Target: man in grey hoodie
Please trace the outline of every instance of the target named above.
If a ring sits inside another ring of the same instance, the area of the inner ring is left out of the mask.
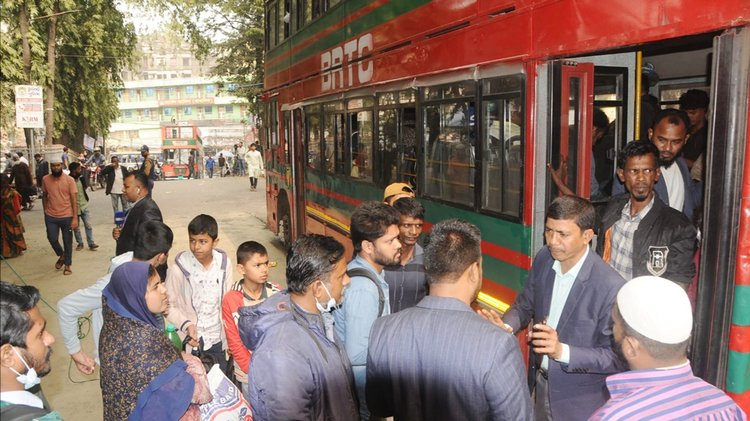
[[[239,308],[239,331],[242,341],[252,353],[248,371],[251,407],[255,421],[300,419],[313,420],[359,420],[359,412],[351,366],[343,345],[333,329],[333,319],[330,313],[341,301],[344,289],[349,282],[343,245],[331,237],[311,234],[300,236],[293,244],[287,256],[286,274],[288,290],[277,293],[257,306]]]

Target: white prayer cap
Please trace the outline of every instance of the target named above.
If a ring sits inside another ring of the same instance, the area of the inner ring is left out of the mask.
[[[673,282],[663,278],[652,276],[641,276],[633,279],[625,284],[619,291],[617,297],[617,305],[622,319],[637,332],[646,337],[655,341],[666,344],[677,344],[685,341],[690,337],[693,321],[691,305],[687,294],[680,286]]]

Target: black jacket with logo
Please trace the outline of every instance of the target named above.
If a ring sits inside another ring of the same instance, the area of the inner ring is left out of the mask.
[[[652,275],[661,277],[686,286],[690,284],[695,273],[695,266],[693,260],[696,244],[696,231],[692,224],[683,213],[672,208],[662,202],[654,191],[655,198],[653,206],[639,224],[633,239],[633,277]],[[630,195],[626,193],[611,198],[605,209],[600,215],[597,226],[597,253],[603,257],[605,249],[611,246],[605,243],[607,233],[620,218],[622,210],[630,199]]]

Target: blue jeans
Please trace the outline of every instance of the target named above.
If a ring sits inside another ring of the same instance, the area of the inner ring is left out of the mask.
[[[92,226],[90,222],[90,214],[87,208],[83,213],[78,216],[79,220],[79,227],[73,231],[74,233],[77,244],[83,244],[83,240],[81,235],[80,226],[80,222],[82,221],[84,226],[88,245],[90,247],[95,244],[93,236],[93,230]]]
[[[64,256],[64,264],[69,266],[72,265],[72,245],[73,235],[71,227],[72,221],[72,217],[56,218],[45,214],[45,224],[47,232],[47,238],[51,245],[57,257]],[[62,231],[63,243],[62,248],[59,242],[59,237],[60,231]]]

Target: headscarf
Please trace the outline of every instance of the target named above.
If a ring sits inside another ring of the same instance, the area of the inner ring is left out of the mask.
[[[121,316],[148,324],[158,329],[163,329],[156,317],[148,308],[145,298],[148,282],[150,264],[148,262],[132,261],[120,265],[112,274],[110,282],[103,291],[103,295],[107,298],[107,305],[115,312]]]

